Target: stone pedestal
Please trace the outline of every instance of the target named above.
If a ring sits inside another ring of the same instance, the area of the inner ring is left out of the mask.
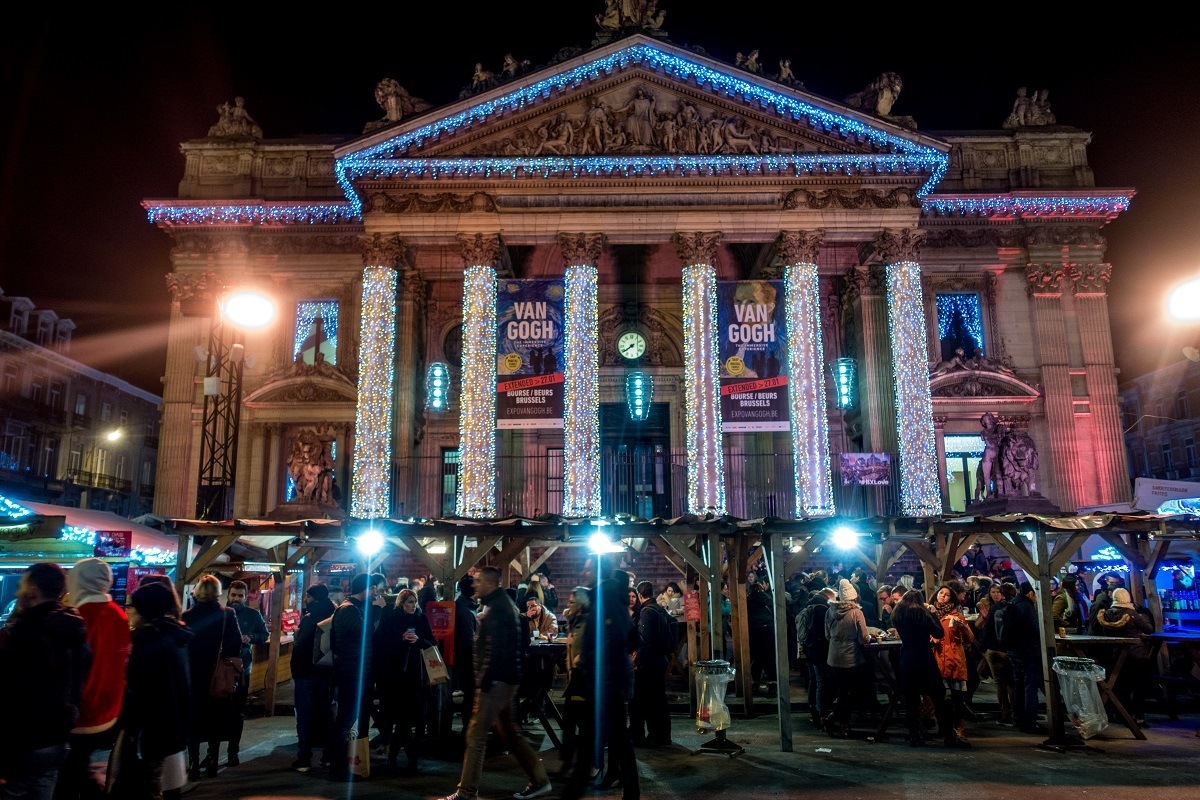
[[[343,520],[347,517],[345,511],[339,507],[325,504],[288,502],[280,505],[266,515],[266,519],[281,522],[287,522],[308,519],[330,519]]]
[[[1061,510],[1047,498],[1039,493],[1034,492],[1027,496],[1003,497],[994,497],[972,503],[967,506],[964,513],[979,516],[994,516],[1008,514],[1033,514],[1042,515],[1061,514]]]

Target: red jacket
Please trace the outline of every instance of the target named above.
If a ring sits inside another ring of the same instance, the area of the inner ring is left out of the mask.
[[[82,692],[79,719],[73,733],[96,733],[112,727],[120,715],[125,688],[126,665],[130,650],[130,631],[127,617],[122,608],[111,602],[87,602],[76,609],[84,619],[87,640],[91,654],[91,663]]]

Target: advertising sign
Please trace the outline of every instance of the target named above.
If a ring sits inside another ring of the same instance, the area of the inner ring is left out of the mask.
[[[454,662],[454,655],[455,603],[451,601],[440,601],[426,604],[424,610],[435,638],[438,642],[445,663],[453,667]]]
[[[129,559],[132,547],[132,531],[96,531],[96,536],[93,555],[97,558],[118,558]]]
[[[110,591],[110,595],[114,603],[123,608],[126,606],[128,596],[130,592],[128,588],[130,565],[126,562],[111,565],[113,576],[113,581]]]
[[[842,486],[864,486],[889,485],[891,472],[890,461],[890,455],[886,453],[840,453],[842,482]]]
[[[789,431],[786,326],[782,280],[759,280],[755,281],[724,281],[718,283],[718,314],[722,431],[729,432]]]
[[[521,429],[562,428],[564,424],[564,280],[540,280],[501,280],[498,287],[497,304],[497,405],[496,424],[498,429]]]
[[[1134,480],[1134,509],[1153,512],[1166,501],[1171,500],[1188,499],[1200,497],[1200,483],[1194,482],[1139,477]]]
[[[701,613],[699,599],[699,593],[694,591],[684,591],[684,599],[685,620],[688,622],[699,622],[701,619]]]

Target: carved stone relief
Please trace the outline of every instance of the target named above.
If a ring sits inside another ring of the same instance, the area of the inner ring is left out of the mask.
[[[225,286],[214,272],[173,272],[166,275],[165,279],[172,302],[179,302],[210,299]]]
[[[352,234],[338,235],[273,234],[275,233],[258,235],[251,239],[251,251],[256,254],[265,255],[351,254],[360,255],[360,236]]]
[[[721,238],[721,232],[712,232],[698,233],[678,233],[674,235],[677,254],[681,262],[686,266],[703,264],[708,265],[715,265],[717,248]]]
[[[1071,264],[1067,273],[1067,278],[1071,281],[1073,293],[1077,295],[1088,294],[1107,294],[1107,285],[1111,278],[1112,264],[1104,263],[1088,263],[1086,264]]]
[[[365,197],[363,207],[364,212],[379,211],[387,213],[451,213],[496,212],[496,202],[492,196],[484,192],[477,192],[470,194],[441,193],[436,194],[385,192],[373,192]]]
[[[845,209],[920,207],[920,201],[912,190],[902,187],[887,191],[876,189],[840,189],[820,190],[794,189],[783,196],[782,204],[783,210],[792,210],[804,208],[815,209],[840,208]]]
[[[384,266],[398,269],[404,266],[406,259],[404,242],[399,236],[376,233],[369,236],[360,237],[362,256],[364,266]]]
[[[1062,263],[1047,263],[1045,264],[1029,264],[1026,269],[1026,273],[1029,284],[1029,291],[1031,295],[1061,295],[1061,282],[1066,278],[1066,271]]]
[[[924,231],[909,229],[886,230],[879,235],[875,241],[875,247],[884,264],[893,264],[906,261],[919,262],[920,258],[920,250],[925,238]]]

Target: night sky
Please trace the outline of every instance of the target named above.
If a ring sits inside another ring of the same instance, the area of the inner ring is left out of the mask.
[[[454,101],[479,61],[495,72],[506,52],[542,65],[561,47],[589,45],[602,0],[522,0],[508,3],[442,3],[328,7],[243,4],[234,12],[141,5],[138,13],[88,10],[6,25],[0,36],[0,138],[0,287],[78,323],[72,356],[158,394],[165,356],[169,238],[146,222],[140,200],[173,196],[184,169],[178,143],[202,136],[217,119],[216,106],[240,94],[268,139],[309,133],[357,135],[365,122],[383,115],[373,99],[374,84],[388,76],[437,106]],[[1200,328],[1168,324],[1163,310],[1166,291],[1174,282],[1200,273],[1200,56],[1188,25],[1143,12],[1073,5],[1083,23],[1032,5],[903,5],[880,12],[863,3],[814,8],[798,3],[708,3],[662,0],[671,42],[703,46],[712,56],[732,63],[735,53],[759,48],[769,73],[783,56],[812,93],[839,100],[884,71],[897,71],[905,83],[893,113],[914,116],[921,130],[999,129],[1019,86],[1047,90],[1058,121],[1093,133],[1088,155],[1099,186],[1137,189],[1131,209],[1104,230],[1114,268],[1109,298],[1121,381],[1179,358],[1182,346],[1200,341]]]

